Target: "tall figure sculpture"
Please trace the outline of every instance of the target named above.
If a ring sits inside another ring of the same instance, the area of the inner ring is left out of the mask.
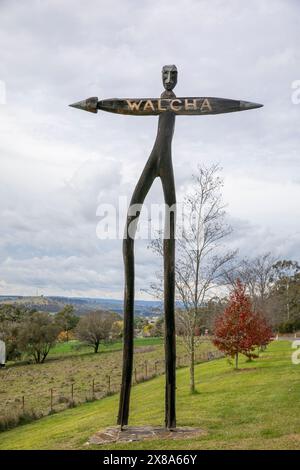
[[[156,176],[161,179],[166,207],[165,228],[163,247],[164,263],[164,303],[165,325],[165,368],[166,374],[165,397],[165,426],[169,429],[176,428],[175,397],[176,381],[175,377],[176,363],[174,305],[175,301],[175,214],[176,198],[171,151],[171,147],[176,115],[201,115],[227,113],[259,108],[261,104],[244,101],[211,97],[183,97],[177,98],[173,91],[177,81],[177,69],[175,65],[165,65],[162,70],[162,77],[165,90],[159,99],[146,98],[136,99],[109,99],[99,100],[95,96],[69,106],[96,113],[100,110],[114,113],[139,116],[148,116],[159,115],[158,130],[154,146],[133,194],[127,216],[123,245],[123,253],[125,272],[124,318],[124,338],[122,380],[118,419],[118,423],[122,427],[128,424],[130,395],[133,365],[134,307],[134,241],[137,223],[142,205],[148,192]]]
[[[134,214],[136,204],[141,206],[155,178],[160,177],[162,184],[166,208],[165,221],[165,236],[163,244],[164,262],[164,303],[165,325],[165,352],[166,374],[165,397],[165,424],[168,429],[176,427],[175,404],[175,390],[176,362],[174,306],[175,288],[175,211],[176,199],[171,149],[175,123],[175,112],[167,111],[159,116],[157,136],[152,151],[134,191],[130,204],[126,225],[123,244],[123,252],[125,272],[124,319],[124,339],[122,384],[118,419],[118,423],[122,426],[128,424],[130,392],[132,379],[133,359],[134,311],[134,241],[135,229],[139,213]],[[173,90],[177,82],[177,69],[175,65],[165,65],[162,70],[162,78],[165,91],[161,94],[161,99],[172,99],[176,98]]]

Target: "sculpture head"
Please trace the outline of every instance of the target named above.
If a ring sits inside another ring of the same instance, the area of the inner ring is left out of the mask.
[[[177,67],[174,65],[164,65],[162,69],[162,75],[163,85],[166,90],[169,91],[173,90],[177,83],[177,74],[178,76]]]

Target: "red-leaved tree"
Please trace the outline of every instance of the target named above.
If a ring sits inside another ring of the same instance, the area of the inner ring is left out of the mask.
[[[215,325],[213,342],[218,349],[225,353],[225,355],[235,358],[235,366],[238,370],[238,361],[240,353],[245,355],[250,359],[257,357],[254,351],[258,347],[264,347],[270,342],[272,335],[271,329],[262,315],[253,311],[250,299],[245,292],[245,286],[238,280],[235,287],[230,296],[228,305],[221,316],[217,318]]]
[[[271,326],[263,315],[259,313],[256,313],[257,323],[258,321],[257,330],[257,344],[260,348],[262,350],[266,348],[266,347],[270,342],[273,336],[273,332]]]

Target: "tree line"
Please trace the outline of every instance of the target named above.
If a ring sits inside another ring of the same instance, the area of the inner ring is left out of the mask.
[[[72,331],[72,337],[76,338],[82,342],[92,347],[96,354],[101,343],[118,338],[120,336],[122,327],[119,315],[115,313],[106,311],[99,310],[88,313],[81,317],[77,316],[74,312],[74,307],[70,305],[66,305],[61,311],[56,314],[47,313],[12,304],[4,304],[0,306],[0,338],[6,343],[6,360],[18,360],[25,356],[32,358],[35,363],[43,363],[51,350],[58,340],[68,341]]]

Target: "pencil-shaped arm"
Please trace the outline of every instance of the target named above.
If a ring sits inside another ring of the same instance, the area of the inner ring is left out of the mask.
[[[202,115],[227,113],[241,111],[262,107],[263,105],[256,103],[238,100],[210,97],[185,97],[163,98],[116,98],[100,100],[96,97],[92,97],[88,99],[69,105],[73,107],[91,112],[97,113],[98,109],[108,112],[120,114],[140,116],[149,116],[158,115],[168,111],[174,112],[177,115]]]

